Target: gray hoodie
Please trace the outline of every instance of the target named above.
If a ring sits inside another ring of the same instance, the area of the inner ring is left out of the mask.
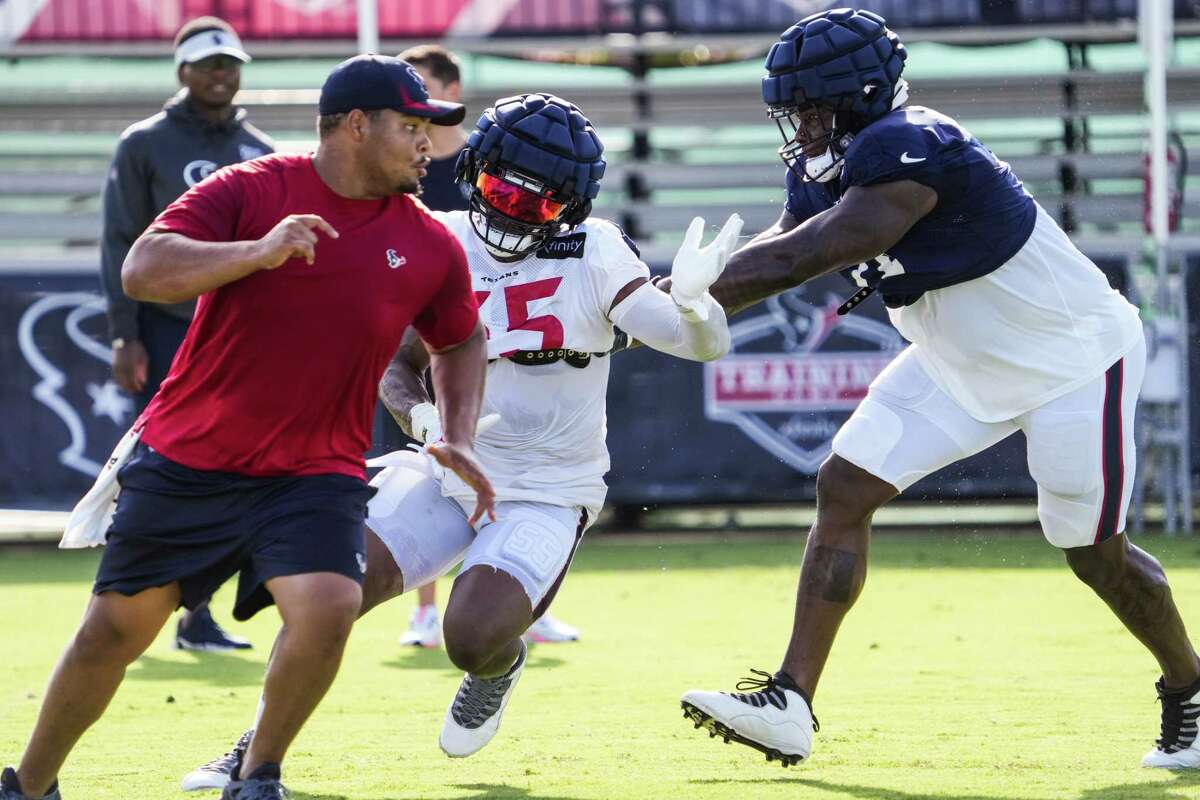
[[[187,100],[187,91],[183,89],[166,103],[162,112],[129,127],[121,136],[105,185],[101,263],[101,279],[107,301],[110,338],[139,339],[138,304],[123,293],[120,276],[121,267],[131,245],[165,207],[217,168],[258,157],[275,151],[272,140],[245,120],[246,112],[240,108],[225,122],[215,124],[196,111]],[[160,311],[190,321],[194,311],[195,301],[156,306]]]

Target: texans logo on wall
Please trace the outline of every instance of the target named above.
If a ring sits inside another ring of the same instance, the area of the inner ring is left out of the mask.
[[[37,296],[23,309],[17,322],[17,347],[22,367],[8,373],[16,379],[10,388],[33,400],[21,404],[29,418],[23,427],[32,449],[25,467],[44,470],[51,463],[59,464],[61,482],[78,482],[78,476],[95,477],[116,442],[133,420],[133,400],[114,384],[109,366],[112,354],[104,340],[104,298],[90,291],[57,291]],[[32,458],[35,452],[49,455],[51,459]]]
[[[884,318],[881,305],[875,300],[842,317],[835,311],[851,290],[839,277],[814,282],[764,301],[765,313],[731,323],[732,345],[730,356],[705,365],[705,415],[712,420],[735,425],[754,442],[800,472],[813,475],[827,455],[835,432],[867,393],[868,385],[907,344]]]

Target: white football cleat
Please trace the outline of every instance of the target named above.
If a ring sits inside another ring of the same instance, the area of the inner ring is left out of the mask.
[[[1182,769],[1200,769],[1200,737],[1198,733],[1198,719],[1200,715],[1200,680],[1183,690],[1167,692],[1161,678],[1155,685],[1162,707],[1161,734],[1154,748],[1143,757],[1142,766],[1149,768]]]
[[[714,692],[693,690],[684,694],[681,703],[686,718],[693,722],[696,728],[705,727],[711,737],[721,736],[725,742],[734,741],[764,752],[768,762],[777,758],[785,768],[810,757],[814,731],[820,727],[811,710],[811,704],[804,692],[782,671],[774,675],[758,670],[750,670],[761,677],[744,679],[737,684],[738,693]]]
[[[442,634],[439,616],[435,605],[420,605],[414,609],[410,618],[410,627],[400,638],[399,643],[404,646],[417,646],[427,648],[437,648],[441,646],[442,640]]]
[[[447,710],[442,731],[439,737],[439,745],[445,754],[454,758],[470,756],[488,744],[498,730],[503,713],[526,663],[527,649],[524,641],[520,641],[520,653],[512,668],[502,676],[486,679],[469,674],[465,675],[457,694]]]
[[[553,617],[548,612],[533,622],[524,635],[525,641],[536,643],[559,643],[579,640],[580,635],[577,629]]]

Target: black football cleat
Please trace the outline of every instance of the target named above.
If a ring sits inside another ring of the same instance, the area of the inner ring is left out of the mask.
[[[5,767],[0,774],[0,800],[63,800],[56,781],[47,793],[36,798],[24,794],[18,779],[15,769],[11,767]]]
[[[228,634],[213,618],[210,611],[206,607],[181,618],[178,623],[175,641],[175,648],[185,650],[215,652],[223,652],[252,649],[253,645],[246,639]]]
[[[248,778],[231,780],[222,792],[221,800],[287,800],[291,797],[290,792],[282,785],[280,764],[266,763],[259,766]]]

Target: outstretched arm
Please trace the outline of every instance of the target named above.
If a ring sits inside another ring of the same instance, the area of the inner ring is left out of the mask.
[[[799,285],[815,277],[877,257],[896,244],[920,219],[933,210],[937,202],[937,192],[923,184],[906,180],[865,187],[852,187],[835,206],[787,230],[783,220],[775,226],[780,230],[776,235],[758,237],[732,255],[723,274],[710,288],[710,293],[731,315],[768,297]]]
[[[673,261],[672,274],[674,281],[669,298],[651,287],[645,287],[645,278],[634,280],[619,292],[608,312],[610,320],[627,335],[657,350],[689,360],[708,361],[720,358],[728,352],[731,340],[724,311],[707,290],[721,274],[735,245],[743,224],[741,217],[733,213],[709,246],[700,247],[705,221],[700,217],[694,218]]]
[[[708,361],[720,358],[728,352],[731,339],[724,311],[708,294],[703,297],[707,317],[702,319],[693,311],[679,307],[671,298],[650,286],[639,288],[646,283],[643,279],[637,290],[615,304],[609,318],[630,337],[658,351],[689,360]]]

